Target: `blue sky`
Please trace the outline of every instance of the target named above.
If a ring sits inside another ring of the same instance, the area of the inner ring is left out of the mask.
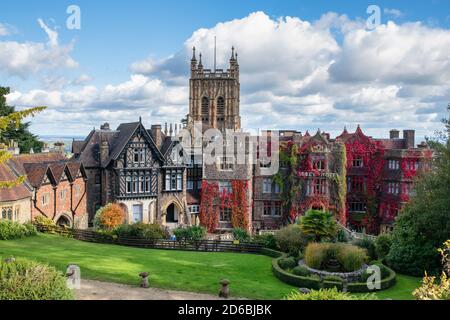
[[[240,67],[245,75],[240,83],[243,88],[243,116],[257,121],[243,121],[249,127],[263,127],[283,128],[283,111],[298,116],[305,112],[305,108],[295,109],[295,104],[310,106],[305,116],[298,121],[289,122],[287,126],[302,130],[312,129],[329,124],[331,133],[346,124],[353,128],[360,121],[372,134],[385,135],[392,123],[381,116],[386,102],[375,101],[372,109],[367,112],[367,121],[356,119],[352,121],[347,117],[330,121],[336,111],[360,113],[358,102],[365,96],[382,96],[394,91],[393,95],[400,100],[394,103],[401,111],[392,122],[398,118],[399,127],[417,125],[423,134],[439,127],[439,120],[443,114],[436,109],[450,95],[444,80],[419,79],[413,83],[405,80],[409,73],[393,77],[389,72],[362,79],[344,79],[348,66],[344,64],[329,72],[334,84],[349,81],[352,88],[348,93],[354,98],[350,102],[339,87],[332,93],[324,93],[319,89],[298,87],[301,82],[316,77],[318,70],[337,61],[353,60],[345,52],[352,52],[352,46],[343,44],[355,39],[347,29],[351,25],[357,28],[367,17],[366,8],[371,4],[377,5],[382,9],[381,24],[386,25],[390,20],[397,26],[407,29],[409,23],[420,22],[421,29],[417,27],[417,37],[407,42],[419,41],[429,32],[441,40],[440,30],[447,32],[450,26],[450,1],[324,1],[203,1],[9,1],[1,4],[0,25],[8,31],[0,35],[0,44],[8,45],[47,44],[48,36],[38,24],[39,17],[48,28],[57,32],[59,51],[53,55],[49,53],[53,48],[47,48],[43,57],[57,57],[63,59],[60,66],[54,59],[52,68],[46,69],[44,61],[42,66],[20,70],[12,65],[0,70],[0,84],[9,86],[18,93],[11,99],[12,103],[25,107],[35,99],[35,103],[54,101],[46,121],[43,115],[38,124],[33,126],[33,131],[42,134],[84,134],[94,125],[98,125],[110,116],[113,124],[131,120],[130,107],[143,116],[149,115],[148,122],[177,121],[176,111],[180,110],[178,120],[186,113],[187,103],[180,78],[186,69],[173,70],[183,63],[188,42],[197,41],[199,47],[209,47],[210,34],[227,34],[219,39],[221,49],[243,41],[240,33],[231,33],[244,24],[256,23],[251,17],[251,13],[260,12],[266,16],[256,22],[268,25],[290,16],[313,25],[331,11],[339,27],[326,27],[336,43],[326,47],[328,58],[311,65],[304,65],[308,72],[285,76],[281,67],[279,76],[275,70],[270,72],[272,78],[285,83],[291,82],[294,89],[282,86],[274,80],[268,84],[254,81],[255,74],[249,63]],[[74,116],[75,120],[69,126],[65,116],[76,104],[75,100],[41,98],[52,93],[53,97],[65,94],[85,96],[90,92],[96,101],[82,101],[81,113],[87,117]],[[65,26],[67,17],[66,8],[73,3],[81,8],[81,30],[68,30]],[[136,89],[135,84],[153,88],[152,94],[166,95],[169,99],[145,99],[137,93],[126,96],[123,91]],[[314,40],[292,30],[292,45],[300,41],[313,41],[324,35],[322,26]],[[278,113],[269,121],[261,121],[262,117],[253,111],[261,106]],[[146,61],[153,66],[152,71],[132,66]],[[422,96],[432,81],[433,95]],[[402,117],[402,112],[413,112],[418,117]],[[266,43],[261,47],[264,51],[271,52],[270,43]],[[194,33],[201,28],[205,28],[207,36]],[[308,53],[299,52],[296,58],[309,57]],[[75,79],[82,76],[84,80],[74,86]],[[428,109],[435,117],[424,117]],[[244,56],[243,61],[253,61],[252,57]],[[167,70],[178,77],[167,77]],[[282,34],[271,33],[278,40]],[[386,32],[379,36],[387,37],[392,33]],[[429,71],[431,76],[434,69],[431,63]],[[253,50],[242,48],[244,54]],[[77,66],[70,64],[67,59],[73,60]],[[228,26],[230,34],[222,30]],[[442,47],[442,58],[447,55]],[[386,45],[396,44],[387,40]],[[252,66],[264,68],[264,64]],[[172,97],[180,93],[178,100]],[[153,87],[158,85],[162,88],[157,90]],[[411,59],[410,53],[403,53]],[[412,77],[418,73],[412,70]],[[144,105],[149,102],[148,111]],[[412,104],[420,106],[416,110]],[[411,60],[410,65],[418,62]],[[286,63],[295,63],[295,59]]]

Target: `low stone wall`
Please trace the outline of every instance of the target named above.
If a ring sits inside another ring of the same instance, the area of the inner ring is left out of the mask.
[[[332,272],[321,270],[314,269],[307,266],[304,260],[300,260],[298,264],[300,266],[302,266],[309,270],[312,274],[315,274],[323,278],[327,276],[337,276],[348,282],[358,282],[361,277],[361,275],[365,272],[368,267],[368,265],[364,264],[360,269],[353,272]]]

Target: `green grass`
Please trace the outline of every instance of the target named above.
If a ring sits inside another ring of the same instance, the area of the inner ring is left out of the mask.
[[[221,279],[226,278],[231,281],[230,287],[232,296],[260,299],[280,299],[290,292],[295,288],[280,281],[273,276],[271,269],[271,258],[266,256],[250,254],[218,253],[180,251],[145,249],[103,244],[95,244],[57,236],[40,234],[34,237],[11,241],[0,241],[0,257],[6,257],[10,256],[31,258],[54,266],[64,272],[69,263],[75,263],[80,266],[82,277],[90,279],[137,285],[140,281],[138,274],[143,271],[149,272],[150,286],[177,290],[218,294]]]
[[[38,236],[12,241],[0,241],[0,257],[7,257],[12,256],[29,258],[55,266],[59,270],[64,271],[69,263],[79,264],[83,278],[134,285],[138,285],[140,280],[138,274],[143,271],[150,272],[150,283],[152,287],[156,287],[177,290],[217,294],[220,280],[227,277],[231,282],[231,292],[233,296],[260,299],[281,299],[296,288],[279,281],[271,272],[271,262],[272,258],[260,255],[248,254],[196,252],[146,249],[135,248],[113,245],[90,243],[53,235],[39,234]],[[392,288],[376,293],[380,299],[412,299],[411,292],[420,284],[420,279],[406,276],[398,275],[397,284]]]

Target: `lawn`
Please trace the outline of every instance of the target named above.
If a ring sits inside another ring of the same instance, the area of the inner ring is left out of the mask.
[[[230,288],[233,296],[260,299],[281,299],[295,288],[280,281],[273,276],[271,269],[271,258],[266,256],[250,254],[195,252],[147,249],[135,248],[104,244],[95,244],[58,236],[45,234],[39,234],[38,236],[12,241],[0,241],[0,257],[7,257],[11,256],[31,258],[54,266],[64,272],[68,263],[76,263],[81,267],[82,277],[90,279],[136,285],[140,282],[138,274],[144,270],[150,273],[150,285],[155,287],[178,290],[217,294],[220,280],[227,277],[231,282]],[[421,279],[399,275],[396,286],[376,294],[381,299],[412,299],[411,293],[418,285]]]

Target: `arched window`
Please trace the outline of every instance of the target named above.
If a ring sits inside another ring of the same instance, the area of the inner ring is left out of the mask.
[[[203,117],[208,117],[209,115],[209,99],[207,97],[203,97],[202,99],[201,108],[201,112]]]
[[[217,115],[219,116],[223,116],[225,113],[225,101],[223,97],[219,97],[217,100]]]

